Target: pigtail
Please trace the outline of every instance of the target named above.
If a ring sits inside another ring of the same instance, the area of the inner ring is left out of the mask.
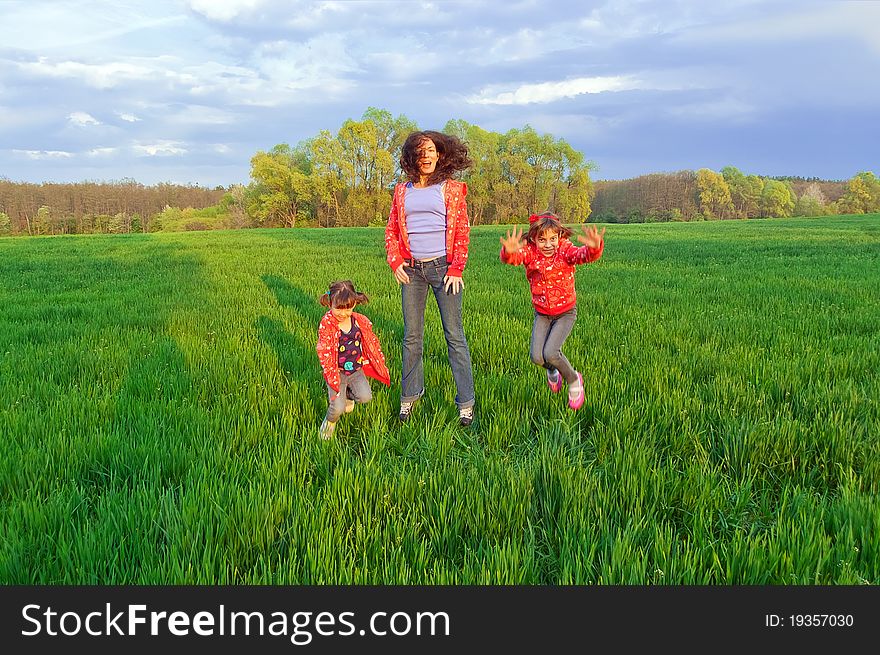
[[[327,292],[324,293],[319,300],[320,304],[327,307],[336,308],[352,308],[360,304],[365,304],[370,301],[367,295],[356,290],[352,281],[348,280],[340,280],[332,283]]]

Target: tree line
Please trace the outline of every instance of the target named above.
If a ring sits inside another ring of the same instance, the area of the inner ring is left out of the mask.
[[[153,219],[170,207],[206,208],[221,202],[226,190],[222,188],[210,189],[166,183],[146,187],[129,178],[114,182],[46,183],[41,184],[16,182],[0,177],[0,234],[20,234],[29,235],[143,232],[154,231],[157,226],[152,224]]]
[[[649,222],[835,215],[880,212],[880,180],[871,172],[862,172],[845,181],[832,181],[791,177],[779,178],[746,174],[729,165],[718,172],[707,169],[662,174],[656,173],[626,180],[596,182],[592,220],[599,222]]]
[[[145,232],[259,227],[382,226],[387,221],[393,185],[403,177],[399,165],[400,147],[408,134],[419,127],[407,117],[370,106],[359,120],[347,119],[335,133],[325,130],[293,146],[283,142],[250,158],[250,183],[212,189],[169,184],[145,186],[129,179],[109,183],[45,184],[16,183],[0,177],[0,235]],[[862,172],[845,181],[757,176],[732,167],[650,174],[626,180],[592,181],[595,165],[562,139],[525,127],[501,133],[489,131],[462,120],[450,120],[441,131],[458,136],[467,144],[474,165],[461,175],[469,187],[468,206],[472,225],[521,223],[529,213],[551,210],[567,222],[636,222],[704,220],[880,212],[880,180],[871,172]]]

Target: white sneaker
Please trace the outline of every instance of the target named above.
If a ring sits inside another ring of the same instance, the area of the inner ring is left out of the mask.
[[[319,431],[319,435],[322,440],[329,440],[332,436],[335,430],[336,424],[328,422],[325,418],[320,427]]]
[[[400,422],[404,423],[407,422],[410,417],[416,401],[420,399],[424,393],[424,389],[414,401],[402,401],[400,404],[400,409],[398,417]]]

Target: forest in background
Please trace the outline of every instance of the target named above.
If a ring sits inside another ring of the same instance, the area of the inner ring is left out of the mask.
[[[27,183],[0,177],[0,236],[145,232],[276,227],[383,226],[387,220],[394,183],[400,179],[399,156],[404,137],[419,126],[405,116],[370,107],[359,120],[347,119],[335,134],[326,130],[293,146],[283,143],[252,155],[249,184],[209,189],[193,185],[162,184],[146,186],[130,179],[111,182]],[[468,212],[473,225],[521,223],[529,213],[551,209],[569,223],[590,222],[633,223],[872,213],[880,211],[880,180],[870,171],[859,172],[846,182],[794,177],[764,177],[729,166],[717,171],[706,169],[649,174],[626,180],[591,180],[596,165],[562,139],[536,132],[530,125],[503,133],[488,131],[462,120],[451,120],[441,130],[465,140],[474,165],[460,177],[469,185]]]

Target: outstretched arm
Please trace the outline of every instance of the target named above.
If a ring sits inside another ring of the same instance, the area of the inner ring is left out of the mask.
[[[604,248],[604,234],[606,229],[603,227],[600,233],[595,226],[587,226],[585,225],[581,227],[583,233],[577,236],[577,241],[584,245],[578,249],[571,243],[564,253],[565,260],[570,264],[575,265],[589,263],[598,260],[602,255]]]
[[[519,265],[526,262],[527,255],[524,249],[525,244],[522,239],[523,231],[519,231],[516,225],[512,230],[508,230],[506,237],[500,237],[500,241],[502,245],[500,256],[502,262],[513,265]]]

